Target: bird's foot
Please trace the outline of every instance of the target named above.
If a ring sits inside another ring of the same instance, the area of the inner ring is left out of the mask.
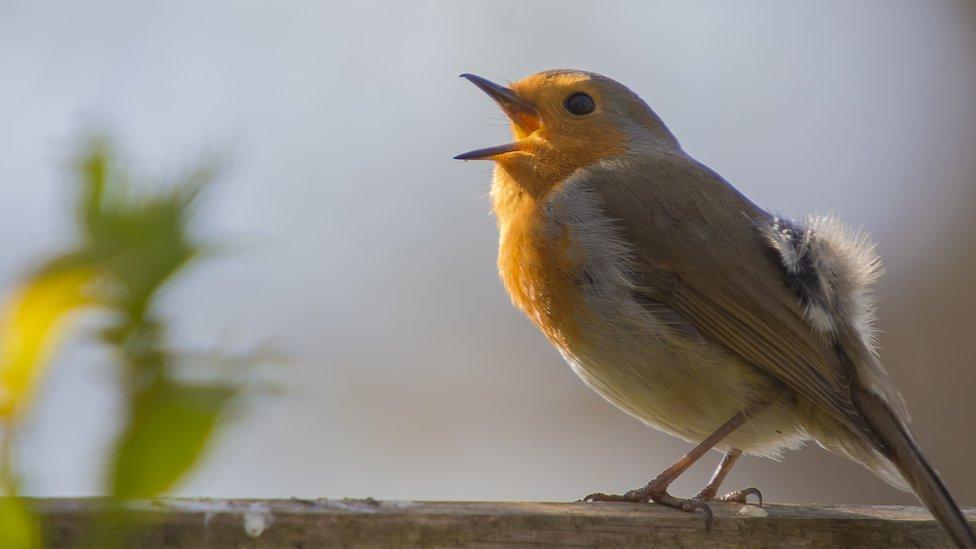
[[[585,497],[580,501],[589,502],[624,502],[641,503],[654,502],[687,512],[703,511],[706,531],[711,529],[713,518],[712,512],[706,501],[696,498],[679,498],[671,495],[667,492],[667,488],[670,483],[655,479],[643,487],[628,491],[620,495],[614,494],[594,493]]]

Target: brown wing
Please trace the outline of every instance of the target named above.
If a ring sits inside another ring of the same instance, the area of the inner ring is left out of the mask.
[[[872,433],[852,401],[853,368],[830,342],[818,337],[804,316],[801,303],[789,286],[785,271],[760,233],[760,224],[771,221],[770,215],[748,200],[714,172],[679,152],[649,156],[625,170],[594,169],[588,178],[594,191],[603,197],[608,215],[618,221],[638,255],[642,287],[650,299],[664,303],[693,324],[699,331],[775,377],[872,442]]]

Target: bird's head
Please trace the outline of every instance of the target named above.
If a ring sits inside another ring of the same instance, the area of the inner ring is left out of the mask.
[[[460,160],[493,160],[517,182],[531,192],[544,191],[579,169],[602,160],[663,147],[678,147],[675,139],[658,117],[635,93],[616,81],[596,74],[573,70],[556,70],[535,74],[506,87],[472,74],[461,75],[487,93],[502,109],[510,119],[514,141],[507,144],[470,151],[456,156]]]

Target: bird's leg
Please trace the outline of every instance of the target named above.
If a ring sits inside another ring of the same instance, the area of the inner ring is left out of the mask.
[[[761,492],[757,488],[753,487],[735,491],[718,498],[715,497],[721,484],[735,463],[741,455],[743,451],[736,449],[731,449],[725,455],[709,481],[695,497],[691,498],[702,502],[713,501],[717,501],[743,503],[747,503],[747,495],[755,495],[759,501],[758,505],[762,507],[763,499]]]
[[[647,502],[651,501],[689,512],[701,509],[706,517],[706,529],[711,528],[712,516],[710,508],[705,502],[694,498],[687,499],[675,497],[667,493],[667,489],[674,480],[690,467],[702,456],[756,413],[766,407],[768,403],[757,403],[738,413],[704,440],[651,481],[641,488],[631,490],[621,495],[596,493],[586,496],[582,501],[629,502]]]

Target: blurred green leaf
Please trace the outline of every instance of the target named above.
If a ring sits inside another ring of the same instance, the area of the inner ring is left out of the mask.
[[[111,494],[118,498],[142,498],[156,496],[170,489],[199,458],[226,405],[236,392],[232,388],[182,384],[160,378],[157,382],[136,397],[129,425],[122,437],[116,453],[111,484]]]
[[[0,498],[0,547],[16,549],[32,549],[41,547],[41,530],[39,521],[23,499],[17,496],[19,492],[19,482],[15,472],[12,456],[15,436],[13,432],[8,430],[0,438],[0,493],[4,494]]]
[[[165,282],[200,254],[201,246],[190,233],[195,203],[203,189],[213,180],[215,169],[209,166],[198,168],[174,183],[149,187],[135,185],[112,161],[110,147],[96,140],[79,162],[79,174],[82,184],[79,199],[78,223],[84,238],[80,250],[72,255],[81,255],[105,269],[112,278],[114,284],[105,299],[136,321],[145,313],[154,294]]]
[[[22,499],[14,496],[2,496],[0,500],[0,543],[4,548],[15,549],[32,549],[41,547],[41,537],[40,526],[36,518],[27,508]]]

